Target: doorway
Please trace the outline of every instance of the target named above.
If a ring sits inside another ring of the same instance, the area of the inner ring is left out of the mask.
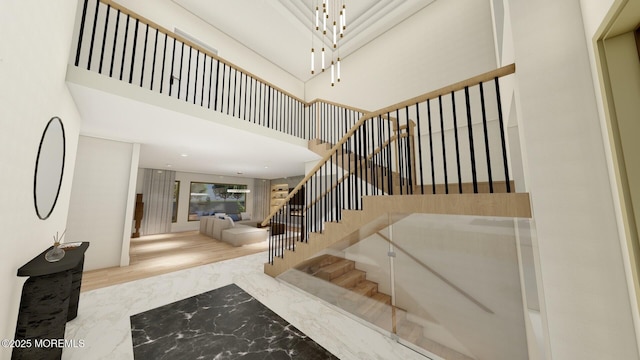
[[[607,123],[607,127],[618,191],[625,234],[636,294],[640,294],[640,243],[638,239],[638,226],[640,222],[640,142],[637,140],[640,134],[640,0],[619,1],[614,15],[606,25],[597,41],[597,59],[603,87],[603,100]],[[640,298],[636,298],[636,303],[640,308]]]

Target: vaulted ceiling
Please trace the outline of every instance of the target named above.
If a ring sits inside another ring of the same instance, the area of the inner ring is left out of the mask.
[[[311,30],[315,20],[315,9],[317,5],[322,10],[322,0],[171,0],[174,2],[291,74],[305,83],[312,77],[310,70],[310,51],[313,46],[319,51],[323,44],[328,53],[326,58],[331,58],[332,42],[331,27],[324,36],[319,32]],[[336,3],[345,3],[347,11],[347,28],[334,57],[345,58],[366,44],[433,2],[435,0],[340,0]]]

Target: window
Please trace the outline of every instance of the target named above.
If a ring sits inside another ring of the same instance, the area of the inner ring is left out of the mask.
[[[195,182],[191,182],[190,187],[190,195],[188,221],[194,221],[199,220],[201,216],[208,216],[216,213],[237,214],[246,211],[246,192],[248,192],[247,185],[231,184],[222,184]]]
[[[180,185],[180,181],[175,181],[174,184],[173,194],[172,205],[172,223],[176,223],[177,221],[178,205],[179,193]]]

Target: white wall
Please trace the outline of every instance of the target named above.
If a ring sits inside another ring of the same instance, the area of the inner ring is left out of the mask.
[[[83,136],[79,136],[78,151],[68,216],[66,241],[87,241],[91,243],[85,258],[85,270],[90,270],[116,266],[120,266],[125,226],[131,226],[130,220],[125,218],[128,201],[133,200],[129,198],[129,184],[131,176],[137,176],[137,172],[131,175],[131,163],[135,154],[133,144]]]
[[[240,44],[224,33],[190,13],[170,0],[157,0],[152,2],[131,0],[122,0],[117,2],[133,11],[138,13],[164,27],[172,31],[177,27],[218,50],[218,55],[229,62],[242,68],[299,97],[304,99],[304,84],[293,76],[272,63],[261,57],[250,49]]]
[[[488,0],[461,0],[457,1],[436,1],[376,39],[342,60],[342,81],[334,87],[330,87],[330,74],[327,72],[314,78],[306,83],[306,100],[322,98],[373,111],[381,108],[496,68],[490,6]]]
[[[580,4],[576,1],[561,2],[550,0],[535,1],[509,0],[517,74],[517,104],[520,121],[527,186],[531,194],[533,213],[536,225],[544,301],[547,314],[551,356],[555,359],[637,359],[638,355],[612,195],[609,182],[608,167],[596,102]]]
[[[3,290],[0,296],[0,338],[12,339],[14,335],[22,285],[26,279],[16,277],[17,269],[52,244],[52,236],[65,230],[80,121],[79,115],[64,82],[68,54],[76,9],[76,1],[68,0],[50,2],[28,1],[0,1],[0,79],[0,162],[4,168],[0,175],[0,225],[5,239],[3,249],[0,255],[0,286]],[[66,159],[61,191],[54,211],[46,221],[40,220],[35,213],[33,197],[33,178],[39,142],[46,124],[54,116],[59,116],[64,123],[66,139]],[[11,350],[3,346],[0,350],[0,358],[9,358]]]
[[[188,221],[190,190],[190,182],[203,182],[229,184],[237,184],[246,185],[252,191],[246,195],[246,212],[253,213],[253,199],[254,181],[258,181],[251,178],[234,177],[230,176],[214,175],[192,173],[180,172],[176,172],[176,181],[180,181],[180,190],[178,208],[177,222],[172,224],[171,231],[176,232],[195,230],[199,230],[199,221]]]

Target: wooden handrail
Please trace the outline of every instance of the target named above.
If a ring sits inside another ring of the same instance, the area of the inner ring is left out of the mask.
[[[346,109],[358,112],[363,113],[363,114],[369,112],[369,111],[355,107],[338,103],[336,102],[331,101],[318,98],[315,99],[310,101],[305,104],[305,106],[310,106],[316,103],[321,102],[340,107],[346,108]]]
[[[130,16],[142,22],[175,39],[221,62],[234,69],[260,81],[270,87],[277,90],[286,95],[306,105],[306,101],[273,84],[242,68],[231,63],[199,45],[171,31],[143,16],[123,6],[112,0],[98,0],[114,9],[118,10],[122,13]]]
[[[268,215],[261,225],[266,226],[271,218],[285,205],[290,201],[290,200],[301,188],[341,147],[366,121],[379,116],[385,116],[395,110],[404,107],[413,105],[456,91],[484,82],[515,73],[515,64],[511,64],[441,88],[375,111],[365,113],[354,125],[323,157],[313,168],[288,195],[284,200],[282,205]]]
[[[368,115],[373,117],[383,115],[404,107],[413,105],[451,93],[483,82],[490,81],[497,77],[503,77],[515,73],[515,63],[511,64],[473,77],[444,87],[418,96],[378,110]]]

